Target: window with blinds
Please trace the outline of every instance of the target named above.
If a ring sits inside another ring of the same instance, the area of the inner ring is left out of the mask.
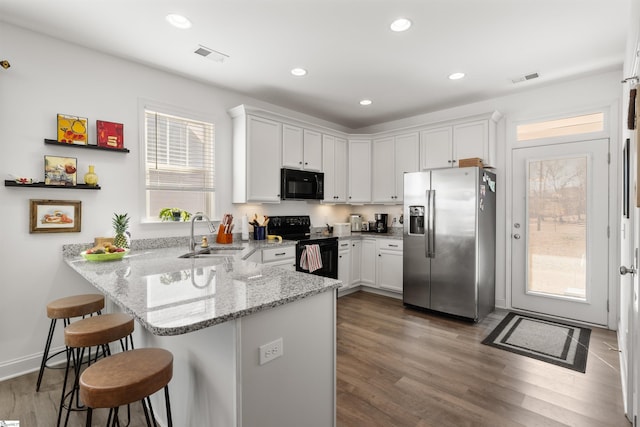
[[[191,213],[202,212],[213,218],[215,195],[215,147],[214,124],[145,109],[145,179],[147,218],[151,219],[158,218],[159,211],[164,208],[179,208]]]
[[[520,125],[517,126],[517,141],[526,141],[530,140],[573,135],[604,131],[604,113],[598,113],[588,114],[538,122]]]

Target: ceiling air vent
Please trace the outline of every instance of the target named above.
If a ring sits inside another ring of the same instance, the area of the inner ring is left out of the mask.
[[[539,76],[540,75],[536,72],[537,73],[532,73],[522,76],[512,79],[512,81],[514,84],[538,78]]]
[[[221,63],[230,57],[222,53],[206,47],[199,44],[194,53],[211,60],[215,62],[219,62]]]

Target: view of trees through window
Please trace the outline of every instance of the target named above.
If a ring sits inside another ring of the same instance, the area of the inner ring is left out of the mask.
[[[586,295],[586,270],[587,172],[587,157],[533,161],[529,163],[528,228],[528,261],[529,291],[584,299]]]

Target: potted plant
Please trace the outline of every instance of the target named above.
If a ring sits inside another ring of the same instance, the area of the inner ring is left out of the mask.
[[[189,221],[191,215],[188,211],[177,208],[164,208],[159,211],[159,216],[162,221],[185,221],[183,222]]]

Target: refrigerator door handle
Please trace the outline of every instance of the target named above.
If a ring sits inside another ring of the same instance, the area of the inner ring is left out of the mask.
[[[430,224],[430,208],[431,190],[426,190],[426,217],[424,223],[425,229],[424,233],[425,241],[425,258],[431,258],[430,249],[430,232],[429,228]]]
[[[429,223],[428,227],[429,239],[429,253],[431,258],[435,258],[436,254],[435,247],[435,214],[436,190],[430,190],[429,205],[429,218],[428,216]]]

